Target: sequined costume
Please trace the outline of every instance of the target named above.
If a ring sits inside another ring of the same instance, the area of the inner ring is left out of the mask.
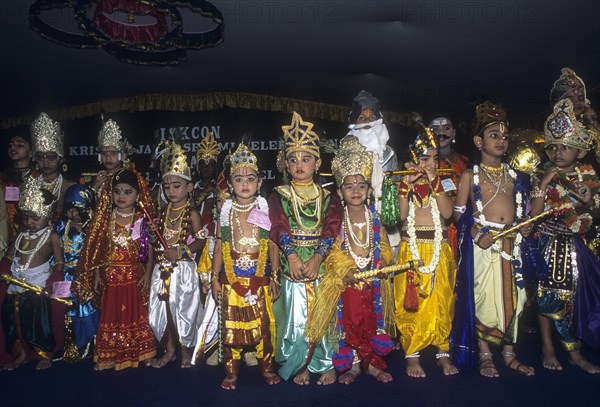
[[[287,380],[306,365],[309,371],[315,373],[322,373],[332,368],[332,341],[325,337],[318,342],[309,344],[309,340],[304,335],[308,314],[318,294],[319,283],[325,271],[325,264],[321,265],[316,280],[297,282],[292,280],[289,269],[287,255],[296,252],[302,261],[307,261],[317,252],[326,257],[339,231],[343,211],[339,199],[320,187],[315,185],[319,192],[315,199],[298,202],[299,198],[290,185],[276,187],[269,200],[271,225],[270,238],[280,246],[280,267],[282,271],[281,296],[273,305],[277,331],[276,361],[284,365],[279,371],[280,376]],[[308,361],[306,356],[312,356]]]
[[[99,314],[90,300],[80,304],[72,291],[70,299],[74,302],[74,306],[66,312],[71,319],[73,326],[73,332],[75,343],[78,349],[84,349],[87,345],[92,343],[96,334],[98,325]],[[76,271],[79,258],[85,239],[85,234],[83,230],[77,227],[70,222],[59,221],[54,224],[54,229],[61,237],[63,241],[64,253],[64,261],[63,276],[65,281],[74,281],[77,275]]]

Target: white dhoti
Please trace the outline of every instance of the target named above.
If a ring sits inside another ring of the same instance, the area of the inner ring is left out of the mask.
[[[197,338],[197,333],[201,324],[203,313],[203,309],[200,298],[200,284],[195,262],[191,260],[179,260],[171,273],[168,296],[169,309],[181,343],[184,347],[195,347]],[[153,268],[151,283],[149,305],[149,319],[150,325],[157,339],[161,340],[165,332],[167,324],[167,314],[166,301],[159,299],[159,294],[162,290],[164,282],[161,278],[160,263]]]

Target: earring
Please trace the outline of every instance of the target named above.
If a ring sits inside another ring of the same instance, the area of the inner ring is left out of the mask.
[[[65,162],[62,166],[62,171],[65,172],[68,170],[68,167],[66,163]]]
[[[452,139],[452,143],[455,144],[456,143],[456,139]]]
[[[371,204],[371,198],[369,195],[367,198],[367,206],[370,206]]]

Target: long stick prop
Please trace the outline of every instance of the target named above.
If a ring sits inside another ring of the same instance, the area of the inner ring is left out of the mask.
[[[144,213],[150,225],[153,229],[157,236],[160,242],[164,249],[165,250],[167,250],[169,246],[167,244],[160,232],[158,228],[153,221],[150,215],[144,205],[141,201],[138,201],[137,203]]]
[[[543,212],[535,216],[524,221],[509,228],[500,232],[493,237],[493,241],[496,241],[511,233],[516,231],[520,228],[529,224],[533,223],[542,218],[552,214],[558,210],[553,208]]]
[[[56,297],[52,297],[44,291],[42,287],[30,284],[11,275],[5,274],[0,275],[0,279],[4,280],[6,283],[18,285],[30,291],[34,292],[38,295],[42,295],[72,307],[73,304],[71,300]]]
[[[383,173],[387,176],[394,175],[412,175],[420,173],[420,171],[414,170],[397,170],[395,171],[387,171]],[[436,170],[437,174],[451,174],[455,173],[455,170],[451,168],[439,168]]]
[[[390,274],[398,271],[405,272],[412,269],[415,269],[420,266],[423,266],[423,260],[410,260],[410,261],[403,263],[391,266],[384,267],[380,269],[375,269],[362,272],[355,273],[354,276],[357,279],[364,279],[373,277],[379,274]]]

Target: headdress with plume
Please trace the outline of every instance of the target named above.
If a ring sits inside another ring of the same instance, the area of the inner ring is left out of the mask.
[[[46,113],[42,112],[34,121],[31,125],[32,152],[33,158],[39,152],[43,153],[52,152],[56,153],[59,157],[64,157],[63,133],[58,122],[52,120]]]
[[[475,111],[475,116],[472,122],[472,130],[474,135],[480,135],[486,128],[495,123],[502,123],[508,128],[508,123],[506,113],[502,107],[488,101],[486,101],[477,105]]]
[[[342,139],[339,149],[336,152],[335,156],[332,161],[331,168],[336,180],[338,186],[341,186],[347,176],[356,175],[362,175],[369,184],[371,181],[371,176],[373,168],[373,153],[367,151],[355,136],[347,136]]]
[[[53,218],[57,202],[50,192],[43,189],[40,181],[33,177],[27,176],[24,181],[20,191],[18,209],[24,212],[29,211],[40,217],[49,219]]]
[[[424,154],[428,151],[433,149],[437,149],[437,146],[435,134],[431,129],[427,127],[423,127],[421,131],[418,134],[413,143],[409,146],[409,150],[412,158],[415,163],[417,163],[420,156]]]
[[[64,200],[64,205],[63,209],[65,213],[72,209],[78,210],[81,219],[84,225],[90,220],[93,215],[93,210],[95,206],[95,192],[88,186],[80,184],[74,184],[65,191]]]
[[[218,143],[215,139],[213,132],[209,132],[202,140],[199,144],[198,149],[196,153],[196,157],[197,161],[203,160],[207,162],[212,160],[216,161],[221,151],[220,147]]]
[[[593,143],[597,136],[594,131],[588,129],[581,123],[577,120],[573,111],[573,105],[570,99],[562,99],[557,102],[554,107],[553,112],[547,119],[544,126],[544,146],[546,147],[552,144],[562,144],[574,148],[589,151],[592,147]]]
[[[582,92],[585,99],[586,106],[590,106],[590,101],[587,99],[585,82],[571,69],[566,67],[561,69],[561,76],[554,83],[550,95],[550,102],[554,105],[563,98],[566,93],[572,90]]]

